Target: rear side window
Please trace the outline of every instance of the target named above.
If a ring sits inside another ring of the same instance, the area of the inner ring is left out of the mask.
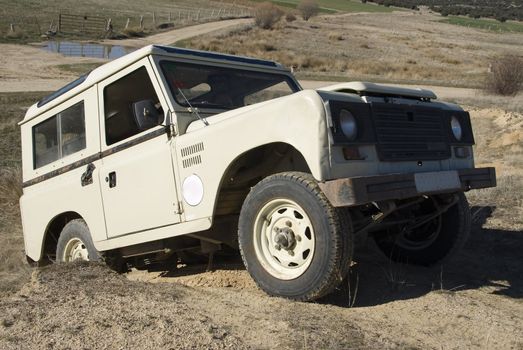
[[[48,119],[38,124],[33,127],[34,169],[41,167],[86,148],[85,127],[84,105],[83,101],[76,104]]]

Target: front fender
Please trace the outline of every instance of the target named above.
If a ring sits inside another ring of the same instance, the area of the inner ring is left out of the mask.
[[[207,217],[212,217],[216,198],[223,175],[236,158],[251,149],[271,143],[279,142],[291,145],[302,154],[313,176],[320,182],[329,177],[329,145],[325,112],[323,101],[316,91],[306,90],[291,95],[231,111],[208,118],[209,126],[205,126],[199,121],[193,122],[184,135],[177,137],[176,150],[180,188],[182,199],[184,194],[183,182],[188,176],[197,175],[203,183],[204,195],[200,204],[193,206],[184,203],[184,212],[186,221]]]

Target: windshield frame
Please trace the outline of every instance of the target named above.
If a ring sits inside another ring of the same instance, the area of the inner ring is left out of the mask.
[[[200,110],[208,110],[213,112],[231,110],[244,107],[245,106],[233,106],[231,107],[207,104],[192,103],[191,99],[189,99],[190,105],[183,99],[180,101],[177,97],[178,93],[176,87],[169,80],[165,65],[176,64],[197,68],[199,67],[213,69],[223,69],[224,71],[231,71],[277,76],[282,80],[273,86],[283,82],[287,83],[289,90],[289,95],[293,94],[302,90],[292,73],[286,70],[267,69],[266,67],[259,67],[225,64],[227,63],[188,60],[178,59],[170,59],[163,57],[157,63],[163,80],[167,86],[167,90],[170,94],[174,105],[183,109],[194,107]]]

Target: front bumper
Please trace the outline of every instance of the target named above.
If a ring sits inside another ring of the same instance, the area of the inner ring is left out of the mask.
[[[475,189],[496,187],[496,179],[495,168],[489,167],[487,168],[465,169],[459,170],[422,173],[398,174],[359,177],[338,179],[319,183],[320,187],[334,207],[356,206],[372,202],[397,199],[403,199],[415,197],[422,195],[450,193]]]

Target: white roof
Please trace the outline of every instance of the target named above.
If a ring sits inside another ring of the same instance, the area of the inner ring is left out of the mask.
[[[435,93],[429,90],[418,88],[408,88],[396,86],[366,82],[345,82],[347,83],[342,83],[320,88],[317,90],[341,92],[351,92],[360,94],[369,93],[384,95],[395,96],[412,97],[428,99],[437,99]]]
[[[149,55],[159,55],[173,57],[186,58],[213,63],[225,62],[229,64],[287,71],[282,65],[276,62],[240,56],[236,56],[212,52],[165,46],[149,45],[107,63],[95,69],[89,73],[68,84],[50,95],[45,97],[37,103],[31,106],[26,113],[25,118],[18,124],[21,125],[48,110],[91,87],[95,84]]]

